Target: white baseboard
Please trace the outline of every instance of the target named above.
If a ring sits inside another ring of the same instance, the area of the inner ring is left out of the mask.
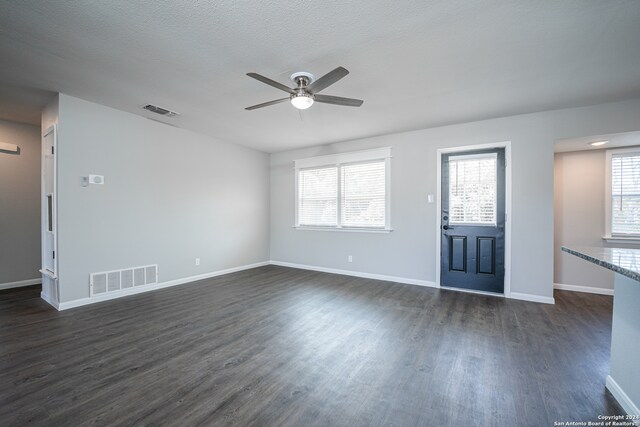
[[[614,379],[609,375],[608,375],[606,379],[606,387],[611,393],[626,412],[627,414],[632,415],[640,415],[640,410],[638,407],[629,397]],[[640,425],[640,420],[636,420],[636,425]]]
[[[554,289],[570,291],[596,294],[605,295],[614,295],[614,291],[613,289],[585,286],[572,285],[568,284],[554,283]]]
[[[489,292],[463,288],[458,288],[446,286],[440,286],[440,289],[457,292],[470,293],[479,295],[492,296],[492,297],[505,298],[505,294],[499,293]]]
[[[268,265],[268,261],[256,263],[217,271],[168,281],[152,285],[142,286],[127,289],[107,294],[73,300],[72,301],[60,302],[57,306],[49,301],[48,302],[59,310],[65,310],[99,302],[120,298],[126,296],[147,292],[188,283],[223,275],[245,270]]]
[[[22,287],[40,284],[42,283],[42,279],[40,278],[34,278],[36,279],[31,279],[19,281],[4,283],[0,283],[0,290],[14,288]]]
[[[555,299],[552,297],[548,297],[530,294],[511,292],[507,298],[534,302],[550,304],[555,304]]]
[[[43,292],[41,292],[41,298],[49,304],[58,310],[60,310],[60,308],[59,303],[52,298],[47,294]]]
[[[64,310],[141,293],[192,282],[231,273],[263,266],[271,264],[279,266],[359,277],[436,288],[440,288],[435,282],[417,279],[347,270],[277,261],[271,260],[217,271],[173,280],[154,285],[142,286],[136,288],[132,288],[103,295],[101,295],[63,302],[57,302],[52,300],[45,295],[41,293],[42,298],[58,310]],[[510,298],[541,303],[554,304],[554,298],[528,294],[516,293],[512,292],[507,298]]]
[[[416,279],[406,278],[395,276],[384,275],[347,270],[337,269],[292,263],[272,260],[270,264],[279,266],[302,269],[337,274],[358,277],[372,279],[395,282],[400,283],[431,287],[438,287],[434,282]]]
[[[417,279],[406,278],[395,276],[382,275],[363,272],[322,267],[271,260],[269,264],[287,267],[323,272],[374,279],[429,287],[442,288],[434,282]],[[547,297],[529,294],[517,293],[512,293],[504,297],[541,303],[551,304],[555,304],[554,297]],[[473,293],[487,294],[493,296],[503,296],[490,293],[475,292],[471,291]],[[444,289],[464,292],[467,290],[461,289],[455,289],[441,288]]]

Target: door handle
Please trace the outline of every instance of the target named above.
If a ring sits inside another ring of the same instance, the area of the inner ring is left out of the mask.
[[[448,230],[449,228],[449,226],[448,225],[444,225],[441,227],[445,230]]]

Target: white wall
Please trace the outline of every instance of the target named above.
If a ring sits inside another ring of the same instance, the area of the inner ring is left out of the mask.
[[[271,158],[271,260],[347,270],[427,281],[435,281],[436,249],[436,204],[427,204],[427,194],[436,194],[437,148],[452,147],[506,141],[512,141],[512,280],[511,292],[550,298],[553,292],[553,220],[553,145],[555,139],[637,130],[640,126],[640,99],[629,101],[516,116],[396,134],[274,154]],[[293,160],[311,156],[371,148],[392,145],[393,155],[391,166],[391,217],[393,232],[389,234],[376,234],[294,230],[294,183]],[[353,255],[353,263],[347,263],[347,254]]]
[[[608,246],[602,238],[605,234],[605,150],[589,150],[583,151],[560,153],[555,154],[554,167],[555,172],[554,176],[555,198],[554,211],[555,225],[554,252],[554,282],[560,285],[584,286],[592,288],[612,290],[614,282],[614,273],[561,251],[560,246],[580,246],[603,247]]]
[[[638,281],[616,273],[615,284],[616,292],[613,305],[613,316],[612,321],[610,375],[606,378],[607,387],[628,414],[640,416],[640,370],[638,370],[638,354],[640,354],[640,310],[638,310],[638,302],[640,298],[640,287]]]
[[[159,267],[159,281],[164,282],[269,260],[269,156],[264,153],[214,139],[200,134],[158,123],[142,117],[60,94],[59,101],[58,177],[58,218],[60,301],[66,302],[89,297],[89,273],[158,263]],[[105,185],[82,187],[80,178],[91,173],[105,175]],[[201,266],[195,266],[195,257],[201,258]]]
[[[40,246],[40,127],[0,120],[0,142],[18,145],[20,149],[19,155],[0,152],[0,288],[6,287],[17,282],[39,278],[40,258],[41,251]]]

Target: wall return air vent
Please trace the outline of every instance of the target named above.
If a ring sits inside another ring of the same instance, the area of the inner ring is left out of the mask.
[[[90,274],[90,296],[94,296],[116,292],[142,286],[154,285],[158,283],[158,265],[147,265],[149,266],[134,267],[121,270],[115,270]]]
[[[141,107],[144,109],[151,112],[167,117],[173,117],[178,115],[180,114],[176,112],[165,108],[150,104],[148,104]]]

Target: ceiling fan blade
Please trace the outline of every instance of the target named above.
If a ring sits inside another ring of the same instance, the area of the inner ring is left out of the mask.
[[[363,104],[363,100],[326,95],[315,95],[314,97],[316,102],[331,104],[337,105],[357,107],[361,106]]]
[[[284,98],[271,101],[263,103],[248,107],[245,108],[245,110],[253,110],[255,109],[269,106],[284,102],[289,100],[290,98],[286,97],[288,98]]]
[[[350,72],[343,67],[339,67],[328,73],[316,80],[310,85],[307,88],[308,91],[314,94],[319,92],[346,76]]]
[[[250,72],[252,73],[247,73],[247,76],[251,77],[266,84],[271,86],[289,93],[293,93],[293,89],[290,88],[280,83],[268,78],[256,73]]]

